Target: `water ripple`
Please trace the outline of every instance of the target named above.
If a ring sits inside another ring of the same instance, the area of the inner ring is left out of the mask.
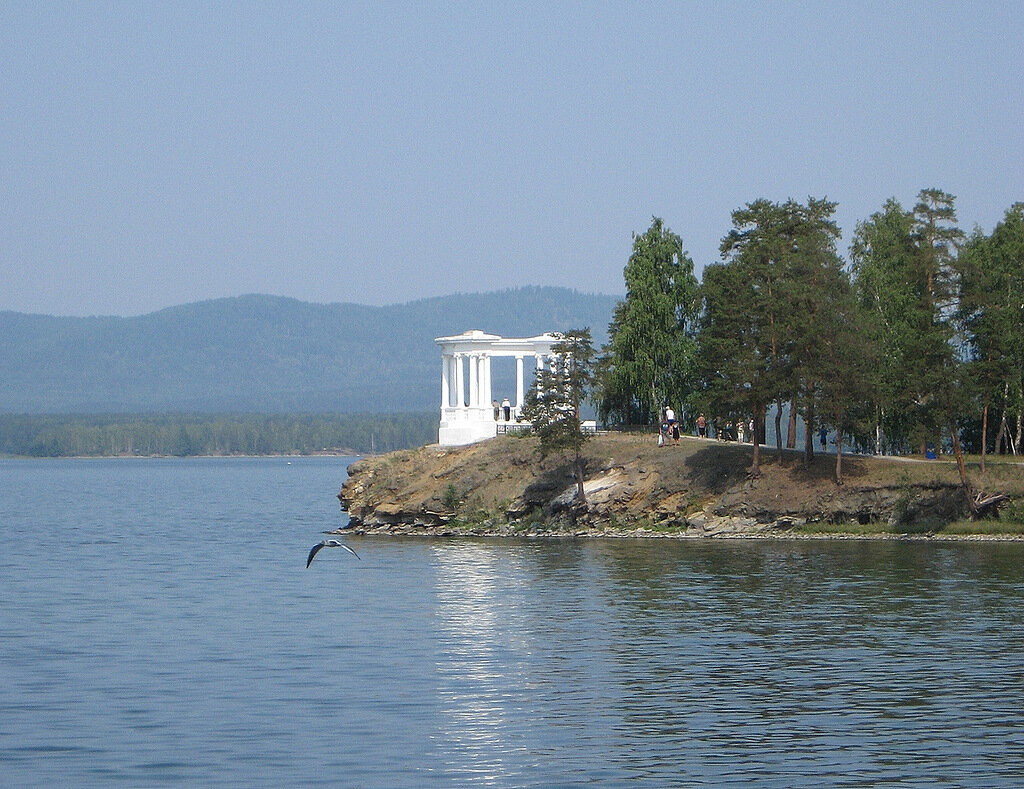
[[[0,462],[0,499],[4,504],[0,583],[4,633],[0,645],[0,785],[201,785],[569,786],[586,784],[836,786],[1019,786],[1024,753],[1024,547],[1016,545],[821,542],[711,543],[352,539],[364,560],[325,554],[305,570],[307,547],[341,518],[331,497],[343,475],[344,461],[297,459],[292,467],[275,460]],[[40,557],[41,529],[62,538]]]

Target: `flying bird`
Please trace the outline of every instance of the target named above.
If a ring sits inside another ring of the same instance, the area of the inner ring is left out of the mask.
[[[326,539],[312,547],[309,553],[306,566],[308,568],[313,559],[322,548],[336,548],[340,547],[360,559],[357,553],[347,545],[335,539]]]

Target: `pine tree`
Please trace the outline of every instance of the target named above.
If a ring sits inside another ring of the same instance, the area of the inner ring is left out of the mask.
[[[956,252],[965,235],[957,225],[954,196],[935,188],[920,190],[913,214],[913,231],[919,254],[919,283],[922,289],[922,308],[928,312],[941,313],[954,306],[957,298]]]
[[[585,473],[582,450],[590,435],[584,432],[581,425],[581,407],[587,398],[593,381],[594,352],[589,328],[557,334],[558,340],[551,348],[551,363],[537,373],[536,380],[527,394],[522,414],[524,420],[530,423],[532,433],[539,438],[541,457],[562,452],[572,452],[573,473],[577,484],[576,500],[582,505],[586,504],[584,483]]]
[[[824,272],[828,281],[818,288],[821,299],[815,322],[817,339],[813,357],[807,360],[808,377],[815,381],[814,397],[823,422],[832,426],[836,432],[835,483],[843,485],[842,462],[844,438],[861,429],[865,420],[871,417],[871,404],[875,387],[874,371],[877,366],[876,348],[864,330],[865,318],[857,303],[847,273],[838,267]]]
[[[760,474],[760,444],[766,407],[777,391],[771,375],[771,358],[765,343],[769,325],[765,312],[763,291],[749,279],[747,271],[735,262],[709,265],[704,270],[702,286],[704,308],[698,337],[704,392],[710,413],[720,415],[751,414],[755,419],[751,476]]]
[[[817,386],[815,375],[831,361],[821,353],[825,314],[843,265],[834,248],[840,232],[832,219],[836,204],[810,197],[805,205],[791,199],[782,204],[760,199],[732,213],[734,227],[721,243],[724,265],[706,268],[702,290],[704,307],[699,338],[702,362],[708,384],[709,408],[749,409],[758,424],[754,431],[763,436],[763,420],[769,403],[776,403],[776,433],[779,456],[782,460],[781,413],[784,402],[797,397],[802,401],[809,431],[813,428]],[[752,475],[759,472],[759,450],[756,443]]]

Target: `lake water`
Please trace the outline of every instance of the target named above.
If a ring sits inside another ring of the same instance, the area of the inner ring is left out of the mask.
[[[580,784],[834,786],[1021,786],[1024,782],[1024,544],[801,541],[532,541],[348,537],[362,561],[340,550],[323,550],[306,570],[308,548],[345,521],[335,498],[349,460],[338,458],[0,461],[0,786],[174,785],[569,786]]]

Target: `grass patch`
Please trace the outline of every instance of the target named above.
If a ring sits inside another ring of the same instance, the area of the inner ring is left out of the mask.
[[[1000,514],[1002,520],[1024,527],[1024,500],[1017,500],[1009,503]]]
[[[650,531],[666,534],[677,534],[687,531],[687,525],[674,520],[659,521],[648,527]]]
[[[983,520],[979,521],[961,520],[947,524],[941,529],[941,533],[969,535],[973,534],[992,535],[1019,535],[1024,536],[1024,523],[1007,520]]]
[[[824,522],[806,523],[792,530],[796,532],[812,534],[823,534],[867,536],[878,535],[919,535],[933,533],[943,528],[941,524],[925,522],[905,523],[890,525],[883,523],[872,523],[862,524],[854,522],[829,523]]]
[[[619,519],[614,512],[610,512],[608,517],[607,524],[607,529],[615,531],[625,531],[626,527]]]
[[[792,531],[799,533],[814,534],[831,534],[835,535],[846,534],[865,536],[894,533],[892,529],[877,523],[862,524],[856,523],[839,523],[813,522],[794,527]]]
[[[1007,520],[989,520],[973,521],[965,519],[946,524],[926,523],[903,524],[891,526],[885,524],[827,523],[822,522],[805,524],[792,529],[795,533],[830,535],[874,536],[905,535],[979,535],[1024,536],[1024,523]]]

